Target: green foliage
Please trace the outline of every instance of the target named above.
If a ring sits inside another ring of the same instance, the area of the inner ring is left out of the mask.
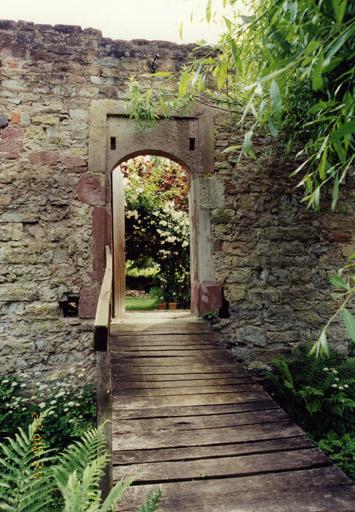
[[[47,463],[52,460],[48,451],[43,447],[36,448],[35,438],[43,423],[43,417],[33,421],[26,431],[20,428],[16,434],[14,439],[8,439],[0,445],[0,510],[12,512],[38,512],[51,503],[54,490],[54,482],[51,474],[44,469]]]
[[[83,435],[81,440],[69,446],[63,453],[56,457],[47,451],[43,442],[38,445],[38,437],[41,437],[44,419],[49,412],[45,412],[28,427],[28,434],[20,428],[14,439],[8,439],[0,445],[0,451],[3,455],[0,459],[0,510],[10,512],[36,512],[47,509],[53,512],[112,512],[130,484],[132,480],[122,480],[113,487],[104,501],[101,496],[100,483],[110,456],[105,449],[103,427],[89,430]],[[157,509],[161,492],[157,492],[149,497],[147,501],[140,510],[146,512],[152,512]],[[59,490],[63,501],[58,500],[56,496]]]
[[[165,300],[177,302],[183,307],[189,304],[189,271],[190,263],[188,201],[187,199],[188,185],[186,174],[179,165],[165,158],[146,156],[130,160],[120,168],[124,174],[126,205],[126,252],[128,260],[134,262],[134,268],[144,269],[148,267],[159,269],[155,276],[154,282],[160,285]]]
[[[318,339],[311,348],[311,354],[315,354],[316,356],[323,355],[327,356],[329,351],[327,340],[327,330],[333,321],[339,317],[341,317],[345,326],[350,342],[354,346],[349,350],[353,351],[355,346],[355,318],[349,307],[353,306],[353,300],[355,296],[355,252],[349,258],[348,263],[338,271],[338,273],[330,278],[330,282],[335,289],[337,294],[337,297],[341,303],[339,307],[324,326]]]
[[[235,113],[238,124],[245,128],[245,136],[240,155],[253,157],[252,139],[258,128],[265,127],[273,137],[280,136],[288,149],[297,154],[294,173],[300,176],[300,184],[304,189],[304,202],[318,210],[321,196],[326,188],[332,191],[332,209],[336,207],[339,195],[339,189],[354,161],[354,94],[353,83],[355,70],[353,65],[355,24],[354,17],[355,3],[347,0],[251,0],[245,3],[253,10],[253,16],[240,18],[235,0],[225,0],[224,5],[232,13],[224,15],[225,30],[216,46],[209,51],[197,49],[191,62],[184,67],[180,74],[174,99],[166,92],[169,88],[154,85],[144,93],[140,92],[137,83],[132,101],[131,117],[140,118],[140,109],[136,107],[145,101],[149,103],[149,121],[159,111],[164,115],[172,115],[172,108],[179,108],[179,102],[185,105],[193,100]],[[216,19],[209,1],[206,12],[207,22]],[[166,81],[172,83],[169,76]],[[158,100],[152,100],[155,94]]]
[[[332,431],[339,433],[350,431],[354,425],[355,395],[355,358],[346,356],[334,350],[329,350],[329,357],[317,358],[309,355],[309,345],[295,349],[289,357],[280,356],[274,359],[272,372],[268,372],[267,377],[271,385],[271,389],[277,399],[292,417],[308,431],[318,438],[325,432]]]
[[[329,432],[326,436],[321,439],[318,444],[321,449],[327,453],[333,462],[347,473],[351,479],[355,479],[355,433],[346,433],[340,436],[334,432]]]
[[[54,449],[62,449],[76,438],[80,437],[83,432],[96,423],[96,397],[91,385],[83,382],[86,373],[80,369],[77,373],[74,369],[62,379],[45,383],[35,380],[28,382],[28,376],[0,376],[0,438],[9,435],[13,435],[17,428],[29,425],[33,417],[48,409],[48,413],[43,419],[43,439],[48,446]]]
[[[218,319],[218,315],[216,312],[210,311],[205,313],[204,313],[202,317],[205,320],[212,323],[216,322]]]
[[[126,297],[125,301],[126,311],[147,311],[154,310],[159,306],[160,300],[156,298],[146,297]]]

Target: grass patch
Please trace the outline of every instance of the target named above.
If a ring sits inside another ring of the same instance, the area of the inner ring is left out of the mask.
[[[159,300],[156,299],[158,298],[144,297],[126,297],[125,301],[126,309],[126,310],[131,311],[143,311],[141,310],[147,311],[157,309],[159,304]]]

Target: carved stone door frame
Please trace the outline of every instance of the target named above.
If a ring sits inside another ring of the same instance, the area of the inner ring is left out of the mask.
[[[214,142],[213,109],[197,108],[190,115],[158,120],[154,126],[142,129],[127,115],[126,102],[111,100],[97,100],[92,102],[90,116],[89,171],[104,178],[106,186],[106,214],[108,219],[107,226],[112,226],[112,231],[107,227],[106,239],[110,242],[113,251],[114,273],[114,316],[121,316],[124,311],[123,301],[124,293],[124,227],[122,223],[123,213],[123,187],[118,174],[113,179],[113,170],[122,162],[137,155],[150,154],[164,156],[177,162],[189,172],[191,185],[190,193],[191,259],[191,312],[197,315],[207,311],[216,311],[221,305],[221,285],[215,282],[214,266],[212,257],[211,210],[223,206],[224,196],[223,186],[214,176]]]

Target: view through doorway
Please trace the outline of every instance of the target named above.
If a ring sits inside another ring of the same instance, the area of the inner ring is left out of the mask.
[[[189,204],[190,179],[189,174],[180,164],[168,158],[155,155],[139,155],[122,162],[114,169],[112,177],[113,195],[114,237],[114,256],[117,272],[115,278],[115,299],[115,316],[121,316],[127,311],[166,311],[189,310],[191,293],[190,278],[190,227]]]

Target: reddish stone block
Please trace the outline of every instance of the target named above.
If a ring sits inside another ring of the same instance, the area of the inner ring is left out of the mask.
[[[59,156],[57,151],[39,151],[37,152],[33,152],[28,155],[29,161],[33,164],[50,165],[48,166],[55,165],[58,163]]]
[[[215,251],[222,251],[223,249],[223,240],[215,240],[213,246]]]
[[[11,116],[11,122],[15,124],[19,124],[20,122],[20,113],[16,112],[13,112]]]
[[[0,157],[9,159],[13,159],[18,158],[23,148],[23,142],[24,132],[22,128],[7,127],[2,130],[0,137]]]
[[[344,232],[346,231],[342,232],[333,232],[329,233],[328,237],[331,242],[340,243],[348,243],[352,240],[352,236],[350,232]]]
[[[214,282],[206,282],[193,285],[193,291],[192,295],[194,299],[193,303],[191,305],[191,309],[194,314],[202,315],[207,312],[213,312],[218,313],[218,312],[222,305],[222,288],[221,284]]]
[[[92,214],[92,244],[93,264],[93,268],[94,278],[101,284],[105,268],[105,255],[106,233],[106,208],[94,208]]]
[[[87,167],[87,159],[81,157],[75,156],[62,156],[61,160],[64,165],[69,168],[74,168]]]
[[[99,293],[99,288],[94,288],[84,287],[80,290],[79,307],[79,318],[95,318],[97,304]]]
[[[77,191],[77,196],[78,200],[84,203],[94,206],[103,206],[105,203],[105,197],[104,178],[103,176],[95,175],[88,173],[84,173],[81,177],[78,184]]]
[[[24,134],[24,130],[21,128],[10,127],[6,127],[3,131],[0,138],[4,139],[11,140],[23,138]]]

